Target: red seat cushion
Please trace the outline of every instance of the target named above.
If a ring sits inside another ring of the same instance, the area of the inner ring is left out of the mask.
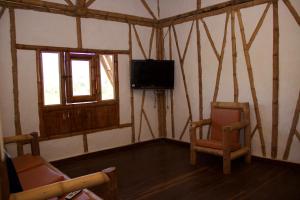
[[[222,150],[224,149],[224,147],[222,143],[222,142],[214,140],[196,140],[196,145],[198,146],[210,148]],[[240,149],[240,144],[234,143],[230,145],[230,150],[233,151]]]
[[[211,117],[212,121],[212,125],[211,140],[215,141],[219,141],[221,144],[223,140],[222,127],[223,126],[225,126],[235,122],[239,122],[241,119],[241,114],[240,110],[236,109],[231,109],[217,108],[213,107],[212,110],[212,115]],[[230,134],[230,136],[231,144],[235,146],[239,145],[240,141],[240,135],[238,130],[234,131]]]
[[[18,174],[21,184],[24,190],[26,190],[53,183],[64,180],[64,176],[50,168],[46,165],[41,165],[36,167],[35,167],[19,173]]]
[[[25,154],[27,155],[19,156],[13,159],[13,162],[17,172],[18,173],[22,172],[35,167],[45,164],[45,161],[39,156],[33,156],[29,154]]]

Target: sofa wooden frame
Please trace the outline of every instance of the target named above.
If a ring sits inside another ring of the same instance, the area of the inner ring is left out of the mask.
[[[0,172],[1,180],[0,195],[1,199],[6,200],[37,200],[48,199],[54,197],[61,196],[70,192],[82,189],[91,197],[94,199],[102,199],[113,200],[117,199],[117,184],[116,171],[115,167],[108,168],[103,170],[102,171],[72,179],[66,180],[32,189],[17,193],[10,194],[9,192],[8,179],[6,165],[5,161],[1,160],[0,165]],[[38,134],[34,132],[34,133],[15,136],[8,137],[4,137],[3,140],[4,144],[16,143],[22,146],[26,144],[31,144],[31,151],[32,155],[39,156],[40,152],[38,140]],[[101,190],[101,198],[97,197],[95,194],[84,188],[96,186],[100,184]],[[45,163],[48,167],[62,174],[67,178],[69,178],[61,172],[56,168],[46,161]],[[21,156],[22,154],[17,155]]]

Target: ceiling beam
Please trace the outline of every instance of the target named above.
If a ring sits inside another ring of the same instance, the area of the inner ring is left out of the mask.
[[[183,23],[185,22],[194,20],[196,18],[202,18],[215,15],[222,14],[229,11],[233,9],[240,9],[262,4],[273,1],[271,0],[232,0],[225,2],[221,3],[210,6],[185,13],[178,15],[162,19],[158,21],[159,25],[159,27],[166,27],[172,25]]]
[[[20,9],[26,9],[38,11],[42,12],[46,12],[65,15],[70,16],[86,18],[93,18],[102,20],[115,21],[120,22],[140,25],[144,26],[155,27],[157,26],[157,22],[152,19],[131,15],[123,14],[112,12],[98,10],[94,9],[84,8],[62,4],[38,0],[0,0],[0,6],[13,8]]]

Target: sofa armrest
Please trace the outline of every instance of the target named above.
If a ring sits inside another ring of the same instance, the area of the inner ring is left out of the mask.
[[[109,182],[110,180],[109,176],[104,172],[99,172],[91,174],[72,179],[59,182],[47,185],[32,189],[17,193],[11,194],[9,200],[42,200],[60,196],[77,190],[84,189],[88,187],[91,187]]]
[[[27,134],[14,136],[4,137],[3,140],[4,144],[8,144],[13,143],[21,144],[21,145],[30,143],[31,145],[31,149],[32,155],[40,155],[39,143],[38,138],[38,134],[37,132],[33,132],[29,134]],[[23,150],[24,149],[21,148],[22,151]],[[23,151],[22,152],[23,155]]]
[[[191,128],[194,129],[202,126],[211,124],[211,119],[204,119],[202,120],[191,122]]]

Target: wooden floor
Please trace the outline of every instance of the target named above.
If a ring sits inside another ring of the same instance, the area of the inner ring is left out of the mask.
[[[165,140],[157,140],[125,149],[120,149],[112,151],[100,152],[61,161],[53,162],[54,165],[71,177],[75,177],[98,171],[104,168],[112,166],[116,166],[118,171],[119,185],[119,197],[123,200],[132,200],[151,199],[155,200],[212,199],[294,199],[300,199],[300,165],[293,165],[276,163],[257,159],[253,159],[252,164],[248,165],[244,163],[242,159],[234,161],[232,165],[232,174],[227,176],[222,174],[222,162],[221,158],[209,155],[199,154],[198,159],[198,164],[194,167],[189,164],[189,147]],[[97,187],[91,190],[97,193]]]

